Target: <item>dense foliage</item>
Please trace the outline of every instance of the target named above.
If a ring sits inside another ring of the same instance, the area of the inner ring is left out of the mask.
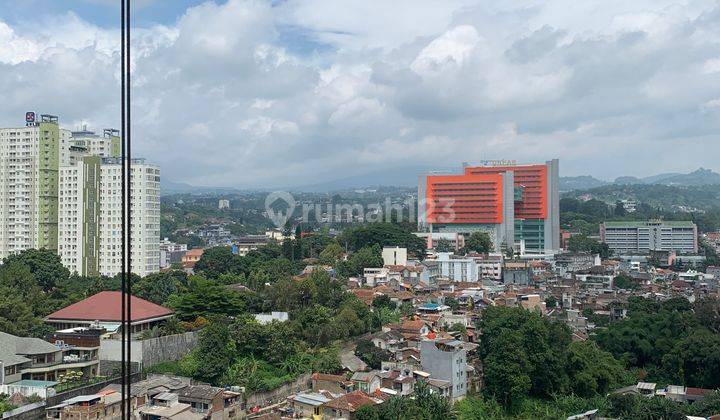
[[[569,328],[558,321],[551,321],[534,312],[518,308],[490,307],[485,310],[478,326],[483,335],[479,349],[483,364],[485,386],[484,394],[495,399],[503,406],[517,409],[524,400],[530,397],[550,398],[555,395],[573,394],[586,397],[604,394],[615,387],[632,382],[623,365],[610,354],[602,350],[592,342],[572,342]]]
[[[626,319],[610,324],[607,328],[597,333],[596,341],[600,347],[626,362],[629,366],[642,369],[656,382],[673,383],[689,386],[714,389],[720,387],[720,356],[716,353],[720,345],[720,335],[716,332],[718,299],[705,298],[697,302],[693,312],[693,307],[685,298],[674,298],[661,303],[640,297],[632,297],[629,303],[629,313]]]

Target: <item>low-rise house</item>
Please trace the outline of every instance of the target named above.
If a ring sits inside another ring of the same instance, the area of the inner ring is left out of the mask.
[[[44,322],[59,330],[81,327],[99,326],[111,330],[120,331],[119,327],[122,320],[121,307],[122,295],[121,291],[103,291],[59,310],[47,316]],[[143,332],[160,325],[173,316],[173,311],[164,307],[135,296],[131,296],[132,313],[131,326],[131,333],[134,339]]]
[[[504,284],[527,285],[532,284],[533,275],[531,266],[529,261],[505,261],[502,270],[502,280]]]
[[[196,249],[187,250],[181,258],[181,262],[183,269],[188,270],[192,272],[196,263],[200,260],[204,252],[204,250],[200,248]]]
[[[437,325],[444,328],[448,328],[456,324],[460,324],[467,328],[471,323],[469,318],[466,313],[460,313],[444,312],[437,321]]]
[[[227,419],[238,418],[243,414],[241,404],[241,394],[235,392],[227,391],[221,388],[208,385],[190,385],[174,392],[178,395],[178,401],[181,403],[190,404],[192,412],[198,413],[213,419]]]
[[[436,262],[438,263],[440,276],[445,277],[454,282],[477,282],[479,278],[477,262],[472,258],[454,255],[451,253],[441,252],[437,254]]]
[[[414,389],[415,379],[410,371],[390,370],[392,371],[384,371],[380,372],[382,383],[382,389],[388,389],[394,391],[395,395],[411,395]]]
[[[356,389],[371,395],[375,391],[382,386],[382,379],[379,371],[374,370],[367,372],[355,372],[352,376],[350,380],[354,383]]]
[[[0,393],[11,395],[17,393],[27,396],[35,394],[44,398],[54,395],[54,386],[69,372],[81,372],[83,377],[92,378],[98,374],[99,331],[87,335],[59,332],[52,335],[48,339],[58,338],[52,343],[38,338],[20,337],[0,332]]]
[[[178,402],[178,395],[170,392],[163,392],[152,397],[148,400],[148,404],[140,406],[137,411],[141,419],[154,420],[199,420],[204,418],[203,414],[192,411],[190,404]]]
[[[392,331],[381,332],[372,337],[371,340],[375,346],[383,350],[394,352],[405,346],[406,340],[399,331]]]
[[[522,308],[532,311],[536,311],[542,314],[546,313],[546,304],[538,294],[528,294],[524,295],[519,295],[518,302]]]
[[[52,419],[67,420],[76,419],[118,420],[122,420],[122,405],[123,401],[122,396],[119,392],[111,391],[101,392],[96,394],[76,396],[63,401],[59,404],[46,408],[46,419]],[[136,399],[131,399],[131,407],[136,409],[137,405]]]
[[[301,418],[319,418],[323,415],[324,405],[339,397],[341,394],[335,394],[328,391],[320,391],[318,392],[305,392],[296,394],[288,397],[288,405],[292,410],[294,416]]]
[[[501,280],[502,278],[502,274],[503,256],[499,254],[481,254],[471,253],[466,256],[473,259],[477,263],[480,278],[486,279]]]
[[[367,405],[376,405],[381,403],[384,401],[378,398],[374,398],[360,391],[355,391],[348,394],[343,395],[324,404],[324,416],[329,419],[344,419],[351,420],[355,419],[355,414],[360,407]]]
[[[664,396],[668,399],[677,402],[684,402],[691,403],[697,401],[703,400],[707,395],[711,394],[715,390],[699,388],[687,387],[680,385],[668,385],[664,390],[660,390],[655,393],[658,395]]]

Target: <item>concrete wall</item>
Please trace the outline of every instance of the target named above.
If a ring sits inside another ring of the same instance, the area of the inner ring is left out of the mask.
[[[188,332],[186,333],[165,336],[143,340],[136,340],[131,343],[131,361],[140,364],[143,368],[147,368],[162,362],[178,360],[189,353],[195,346],[197,342],[198,332]],[[100,355],[102,361],[121,361],[121,340],[102,340]]]
[[[260,406],[261,407],[281,401],[288,396],[311,388],[311,373],[307,373],[298,377],[295,381],[287,383],[280,387],[270,391],[254,393],[246,397],[246,407],[249,409],[256,406]]]

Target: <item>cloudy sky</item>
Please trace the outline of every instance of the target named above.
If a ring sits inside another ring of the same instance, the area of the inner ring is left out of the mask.
[[[590,174],[601,178],[720,167],[720,1],[700,0],[514,0],[347,0],[227,1],[135,0],[133,121],[135,153],[160,164],[165,178],[200,185],[267,187],[310,184],[397,168],[446,167],[486,159],[506,158],[525,162],[560,157],[562,175]],[[25,110],[57,114],[67,129],[87,124],[90,130],[119,125],[119,8],[116,0],[0,0],[0,126],[21,125]]]

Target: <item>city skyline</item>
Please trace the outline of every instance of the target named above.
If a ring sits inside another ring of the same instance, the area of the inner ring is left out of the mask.
[[[714,169],[720,108],[720,53],[711,42],[719,28],[717,5],[712,1],[607,3],[525,2],[480,6],[471,1],[425,2],[370,7],[350,2],[343,11],[320,0],[309,2],[176,2],[167,10],[151,0],[137,3],[133,115],[135,151],[162,166],[167,179],[197,185],[269,188],[291,186],[287,172],[312,184],[378,171],[391,165],[454,167],[458,162],[505,158],[527,161],[561,158],[564,176],[589,174],[606,180],[625,175],[645,176],[665,172],[687,172],[702,167]],[[95,131],[119,125],[118,92],[119,34],[113,1],[89,0],[56,4],[38,0],[21,8],[3,0],[0,15],[0,71],[4,90],[13,100],[0,104],[0,126],[17,126],[26,111],[58,115],[69,129],[86,124]],[[372,17],[360,23],[343,17],[345,9]]]

